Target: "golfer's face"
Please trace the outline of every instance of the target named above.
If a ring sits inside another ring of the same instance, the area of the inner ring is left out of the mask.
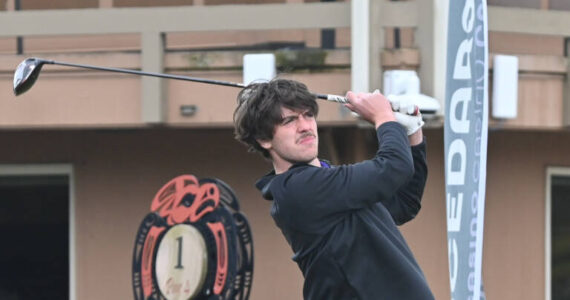
[[[304,162],[309,162],[316,158],[318,153],[318,138],[317,127],[315,117],[310,111],[294,111],[284,107],[282,109],[282,122],[276,125],[274,135],[270,145],[273,152],[274,159],[281,159],[291,163]]]

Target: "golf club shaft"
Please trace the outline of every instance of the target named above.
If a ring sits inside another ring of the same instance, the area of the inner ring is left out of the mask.
[[[160,73],[139,71],[130,69],[114,68],[72,63],[62,62],[52,60],[36,59],[28,59],[31,60],[35,60],[43,64],[50,64],[57,65],[90,69],[94,70],[103,71],[122,73],[171,79],[218,85],[233,87],[244,88],[247,86],[243,84],[225,81],[215,80],[200,78],[178,75]],[[343,104],[350,103],[346,97],[336,95],[313,93],[316,98]],[[419,110],[416,105],[413,113],[408,113],[415,116],[419,114]],[[26,91],[31,85],[33,82],[21,92],[17,92],[16,86],[15,91],[16,95]],[[379,93],[378,89],[375,93]],[[36,74],[35,78],[37,78]]]
[[[102,71],[106,71],[131,74],[137,75],[157,77],[169,79],[181,80],[202,83],[226,86],[242,88],[246,88],[245,84],[232,82],[207,79],[178,75],[140,71],[128,69],[104,67],[89,65],[69,63],[50,60],[44,60],[45,64],[49,64],[83,68]],[[348,100],[344,97],[336,95],[314,93],[316,98],[339,103],[348,103]]]
[[[50,60],[46,60],[45,63],[48,64],[60,65],[64,66],[77,67],[90,69],[102,71],[108,71],[112,72],[123,73],[146,76],[158,77],[162,78],[189,81],[202,83],[219,85],[242,88],[246,87],[244,84],[225,81],[214,80],[199,78],[178,75],[159,73],[139,71],[135,70],[118,68],[100,67],[98,66],[61,62]]]

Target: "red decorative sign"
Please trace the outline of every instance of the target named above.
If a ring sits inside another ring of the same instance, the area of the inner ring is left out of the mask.
[[[199,180],[193,175],[182,175],[171,180],[158,191],[151,204],[150,211],[140,226],[135,243],[133,258],[133,287],[136,300],[163,299],[173,300],[182,299],[248,299],[253,275],[253,246],[250,229],[246,219],[239,211],[238,201],[230,187],[218,179],[207,179]]]

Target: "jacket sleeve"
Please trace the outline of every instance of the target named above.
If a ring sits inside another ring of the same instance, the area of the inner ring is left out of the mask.
[[[399,189],[399,191],[392,197],[381,202],[387,208],[397,225],[401,225],[413,219],[418,213],[421,207],[421,200],[426,182],[427,176],[426,149],[426,143],[425,140],[418,145],[411,147],[414,164],[414,173],[410,181]]]
[[[337,222],[342,214],[369,206],[377,202],[394,198],[397,192],[410,181],[414,173],[413,159],[407,136],[403,127],[395,122],[389,122],[380,126],[377,131],[379,146],[378,150],[374,158],[356,164],[336,167],[328,169],[309,166],[294,168],[285,173],[278,176],[271,184],[271,192],[275,200],[273,214],[276,219],[293,229],[314,233],[321,233]]]

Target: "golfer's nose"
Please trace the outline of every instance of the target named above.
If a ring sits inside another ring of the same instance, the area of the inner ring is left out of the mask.
[[[311,127],[311,119],[306,117],[307,116],[300,115],[297,121],[298,130],[302,132],[310,129]]]

